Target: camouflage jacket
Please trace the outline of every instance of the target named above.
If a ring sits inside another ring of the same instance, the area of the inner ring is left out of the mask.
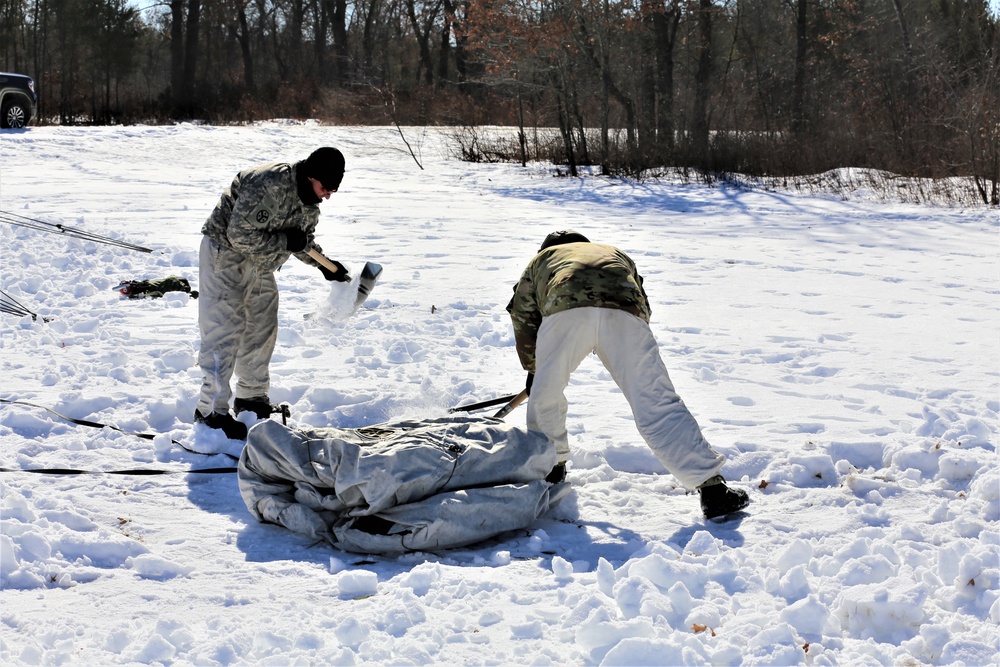
[[[303,204],[296,189],[296,165],[285,163],[270,163],[239,172],[225,191],[201,231],[221,246],[235,250],[249,260],[259,272],[274,272],[292,255],[287,249],[287,238],[279,229],[290,227],[299,228],[307,233],[307,249],[311,248],[323,252],[314,239],[314,231],[318,222],[319,206]],[[303,251],[295,254],[301,261],[314,266],[319,265]]]
[[[531,372],[535,370],[535,349],[538,330],[544,317],[577,307],[596,307],[623,310],[638,316],[648,323],[650,318],[650,307],[643,283],[634,263],[625,253],[612,246],[594,243],[569,243],[548,248],[537,254],[527,266],[514,290],[514,294],[507,308],[513,324],[517,351],[523,368]]]

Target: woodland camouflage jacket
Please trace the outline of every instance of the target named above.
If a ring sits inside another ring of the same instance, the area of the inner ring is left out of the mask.
[[[319,206],[303,204],[296,189],[296,165],[285,163],[270,163],[241,171],[225,191],[203,227],[202,232],[220,245],[234,250],[249,260],[259,272],[274,272],[289,258],[286,235],[277,230],[289,227],[299,228],[307,233],[307,248],[323,252],[314,239],[314,231],[318,222]],[[310,265],[319,266],[305,252],[298,252],[295,257]]]
[[[649,302],[634,262],[623,252],[612,246],[594,243],[570,243],[551,247],[540,252],[531,260],[514,289],[514,294],[507,308],[512,320],[517,351],[523,368],[533,373],[535,366],[535,348],[538,329],[544,317],[577,307],[596,307],[624,310],[649,322],[650,316]]]

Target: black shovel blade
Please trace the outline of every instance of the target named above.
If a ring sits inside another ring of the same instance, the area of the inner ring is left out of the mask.
[[[359,281],[357,294],[354,305],[356,310],[367,298],[377,282],[382,272],[382,266],[372,262],[366,262],[361,274]]]

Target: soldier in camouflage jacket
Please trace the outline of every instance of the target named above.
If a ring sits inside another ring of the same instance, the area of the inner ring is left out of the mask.
[[[351,280],[344,266],[335,261],[336,272],[329,271],[306,254],[307,249],[322,252],[314,237],[319,215],[319,203],[337,191],[344,174],[344,157],[336,148],[323,147],[299,163],[273,163],[258,166],[238,173],[204,224],[199,267],[200,288],[199,313],[201,344],[199,363],[205,376],[194,420],[225,431],[229,437],[246,438],[246,427],[229,415],[231,377],[237,375],[235,411],[251,410],[261,418],[270,414],[269,385],[269,365],[277,335],[278,294],[273,273],[293,254],[300,260],[319,269],[327,280]]]
[[[719,473],[725,459],[707,443],[697,422],[674,389],[649,326],[650,305],[634,262],[623,251],[608,245],[594,243],[570,229],[548,235],[539,250],[523,272],[507,308],[512,320],[517,351],[523,368],[529,372],[526,388],[530,393],[527,410],[527,429],[542,432],[555,445],[558,464],[548,478],[553,482],[563,481],[569,450],[566,422],[568,407],[564,392],[572,373],[589,353],[596,352],[630,404],[638,431],[665,468],[687,488],[701,490],[702,509],[709,519],[744,508],[749,502],[746,492],[727,487]]]

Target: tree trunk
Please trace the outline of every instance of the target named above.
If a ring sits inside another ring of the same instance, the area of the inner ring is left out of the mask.
[[[184,89],[184,44],[183,37],[184,29],[183,25],[184,19],[184,0],[170,0],[171,20],[170,34],[171,76],[171,95],[174,108],[178,109],[183,105]]]
[[[329,79],[326,66],[326,39],[328,23],[328,14],[324,3],[319,0],[310,0],[314,17],[313,30],[313,47],[316,76],[319,80],[328,81]]]
[[[187,111],[193,111],[194,103],[195,78],[197,67],[200,20],[201,0],[189,0],[184,42],[185,46],[183,72],[182,104]]]
[[[805,128],[805,73],[808,51],[807,14],[808,0],[796,0],[797,13],[796,24],[796,52],[794,70],[792,114],[792,120],[791,127],[793,135],[800,135]]]
[[[451,0],[443,0],[443,11],[439,58],[437,78],[439,85],[442,85],[449,80],[449,75],[451,52],[452,23],[454,19],[454,13],[455,9]]]
[[[656,90],[657,106],[656,121],[658,146],[660,150],[672,151],[675,144],[674,105],[674,47],[676,43],[676,36],[680,21],[681,12],[676,4],[665,12],[659,12],[655,15],[654,26],[656,61]]]
[[[338,86],[344,86],[348,79],[349,56],[346,23],[346,0],[328,0],[327,5],[331,23],[331,29],[336,62],[335,66],[334,79]]]
[[[656,54],[655,27],[656,16],[663,11],[649,0],[643,0],[641,7],[641,28],[637,36],[640,58],[638,132],[638,143],[639,153],[645,163],[646,157],[655,155],[656,139]]]
[[[704,167],[709,167],[709,114],[708,110],[709,88],[713,71],[712,39],[713,33],[712,0],[699,0],[698,21],[698,61],[695,76],[695,86],[692,116],[691,141],[695,159]]]
[[[425,83],[429,85],[433,84],[434,71],[429,47],[430,27],[433,23],[433,18],[437,12],[436,7],[430,18],[426,20],[427,28],[423,30],[416,14],[416,0],[406,0],[406,8],[411,27],[418,42],[419,54],[419,63],[417,75],[418,82],[423,71]]]
[[[252,93],[256,88],[255,79],[253,56],[251,48],[251,39],[246,12],[246,6],[241,3],[239,7],[237,19],[238,21],[238,27],[237,38],[240,45],[242,61],[244,68],[244,84],[247,90]]]

